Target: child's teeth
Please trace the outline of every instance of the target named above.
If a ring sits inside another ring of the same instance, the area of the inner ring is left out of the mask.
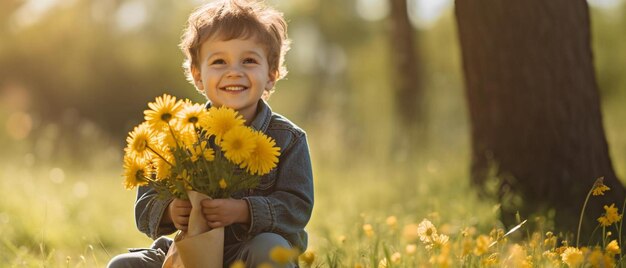
[[[231,91],[237,91],[245,89],[243,88],[245,87],[235,86],[228,86],[230,87],[225,87],[226,90]]]

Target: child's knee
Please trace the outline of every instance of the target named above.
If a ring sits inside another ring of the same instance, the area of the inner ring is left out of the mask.
[[[142,259],[138,259],[136,255],[132,253],[124,253],[126,254],[121,254],[116,256],[108,262],[107,268],[125,268],[138,267],[136,263]]]
[[[277,234],[271,233],[261,233],[246,243],[242,252],[241,256],[247,267],[255,267],[261,264],[266,263],[273,263],[270,257],[270,251],[276,247],[291,248],[287,240],[281,236]],[[291,264],[285,267],[293,267],[293,265]]]
[[[111,259],[107,266],[109,268],[135,268],[139,267],[146,268],[160,268],[163,263],[165,255],[161,250],[149,249],[145,249],[143,250],[134,252],[126,253],[118,255]]]

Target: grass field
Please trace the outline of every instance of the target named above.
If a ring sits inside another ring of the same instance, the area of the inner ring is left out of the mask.
[[[491,266],[566,266],[580,260],[593,264],[618,262],[622,253],[615,253],[615,244],[608,243],[615,239],[621,245],[617,228],[598,245],[578,249],[561,244],[545,230],[529,230],[524,227],[503,238],[507,229],[498,222],[499,205],[491,200],[479,200],[468,184],[468,147],[466,134],[455,134],[456,143],[450,143],[443,137],[433,139],[431,146],[416,159],[404,162],[382,161],[383,157],[351,157],[354,161],[349,165],[333,164],[321,153],[324,139],[312,130],[310,139],[314,162],[316,201],[311,222],[307,227],[310,236],[309,251],[315,255],[312,267],[404,267]],[[123,190],[121,182],[121,151],[117,143],[97,135],[88,127],[81,127],[80,134],[69,140],[60,139],[59,130],[42,129],[37,139],[2,144],[5,148],[0,166],[0,267],[102,267],[113,256],[131,247],[147,247],[152,241],[135,229],[133,214],[134,191]],[[622,136],[626,131],[622,118],[626,118],[625,112],[616,104],[605,107],[605,121],[614,164],[621,178],[626,177],[626,139]],[[63,148],[69,148],[78,144],[85,146],[71,152]],[[585,220],[594,222],[599,215],[590,215]],[[339,153],[333,158],[346,158],[348,153]],[[575,202],[584,202],[584,196]],[[431,222],[435,228],[427,228]]]

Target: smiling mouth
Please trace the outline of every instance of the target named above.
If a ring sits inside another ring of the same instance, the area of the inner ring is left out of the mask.
[[[248,87],[242,86],[226,86],[219,88],[222,90],[234,92],[241,91],[248,89]]]

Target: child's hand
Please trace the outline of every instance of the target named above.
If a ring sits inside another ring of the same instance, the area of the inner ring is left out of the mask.
[[[225,227],[234,223],[248,223],[250,218],[248,204],[245,200],[231,199],[206,199],[201,202],[203,208],[202,211],[210,227],[213,228]]]
[[[175,198],[168,206],[167,210],[170,218],[176,228],[183,231],[187,231],[189,219],[190,212],[192,207],[191,203],[187,200],[183,200],[181,199]]]

